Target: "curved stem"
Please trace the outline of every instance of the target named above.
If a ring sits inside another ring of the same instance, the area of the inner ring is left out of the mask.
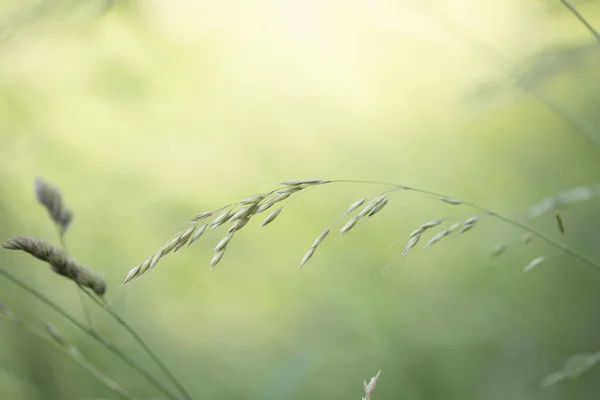
[[[113,380],[101,372],[91,364],[85,360],[81,354],[74,348],[70,347],[66,348],[58,345],[55,341],[50,339],[48,336],[43,334],[36,329],[20,321],[14,322],[14,324],[24,330],[46,343],[50,346],[55,348],[83,368],[101,383],[122,399],[129,400],[134,400],[134,398],[130,395]]]
[[[600,263],[596,262],[588,257],[560,242],[551,238],[545,234],[535,229],[515,220],[493,211],[480,206],[474,203],[461,200],[462,204],[482,212],[503,222],[528,232],[534,236],[542,240],[551,246],[580,261],[584,264],[600,272]],[[393,183],[376,181],[354,180],[332,180],[331,183],[348,183],[371,184],[390,186],[405,190],[433,196],[437,198],[453,197],[423,189]]]
[[[60,314],[68,320],[79,329],[100,343],[111,352],[127,364],[142,376],[157,389],[172,400],[179,400],[178,397],[171,393],[166,387],[156,380],[153,376],[125,354],[118,348],[105,340],[94,330],[85,326],[60,306],[38,291],[29,285],[0,267],[0,275],[28,292],[37,298]]]
[[[94,302],[104,310],[120,325],[126,330],[127,330],[134,339],[144,350],[148,355],[156,364],[170,381],[174,384],[184,397],[186,400],[191,400],[191,396],[182,384],[180,383],[156,354],[143,340],[135,330],[112,309],[109,304],[93,295],[83,288],[79,288]]]

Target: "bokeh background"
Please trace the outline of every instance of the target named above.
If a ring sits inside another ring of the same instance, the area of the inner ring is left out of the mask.
[[[55,227],[33,197],[33,180],[38,175],[59,186],[75,217],[65,240],[72,256],[102,273],[108,281],[107,300],[134,326],[197,399],[360,399],[363,380],[382,370],[374,399],[597,399],[600,369],[542,390],[541,378],[556,370],[574,353],[600,351],[600,273],[560,254],[526,275],[522,268],[535,256],[557,253],[539,241],[521,245],[522,231],[492,219],[483,219],[475,229],[426,249],[422,243],[382,274],[404,245],[388,246],[426,221],[441,218],[467,218],[474,210],[446,205],[416,193],[399,192],[382,212],[343,236],[333,233],[301,271],[297,267],[302,256],[322,229],[343,226],[342,211],[354,200],[386,190],[382,185],[354,184],[323,186],[292,200],[275,222],[260,231],[256,220],[239,233],[219,265],[209,273],[211,250],[224,232],[212,232],[191,247],[163,259],[151,274],[124,287],[119,286],[127,271],[153,253],[193,215],[274,188],[279,180],[307,178],[375,180],[411,185],[468,200],[525,222],[526,208],[559,191],[600,181],[600,43],[557,1],[319,1],[263,0],[251,1],[22,1],[2,0],[0,8],[0,236],[3,240],[18,234],[38,236],[59,244]],[[69,359],[7,321],[0,321],[0,397],[4,399],[101,399],[115,396]],[[39,301],[2,279],[0,300],[20,318],[40,327],[48,320],[95,365],[141,399],[162,398],[144,379]],[[552,212],[528,223],[600,262],[598,201],[591,200],[560,211],[567,231],[560,235]],[[1,251],[0,264],[84,320],[82,305],[75,286],[25,254]],[[165,379],[125,332],[93,304],[87,303],[95,328],[166,383]],[[572,1],[594,26],[600,27],[600,6],[596,1]],[[490,249],[498,243],[510,244],[502,258],[490,259]]]

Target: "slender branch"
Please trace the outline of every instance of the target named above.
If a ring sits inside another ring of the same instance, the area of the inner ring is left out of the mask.
[[[66,348],[58,344],[47,335],[42,333],[38,330],[20,321],[12,321],[16,326],[26,331],[60,352],[82,367],[101,383],[121,398],[127,400],[135,400],[123,388],[88,362],[85,359],[75,348],[71,347]]]
[[[461,200],[462,204],[482,212],[503,222],[528,232],[534,236],[542,240],[551,246],[580,261],[585,265],[594,269],[600,272],[600,263],[596,262],[590,258],[562,243],[533,228],[508,217],[480,206],[474,203]],[[401,189],[428,195],[438,198],[442,198],[453,197],[423,189],[393,183],[376,181],[350,180],[332,180],[331,183],[349,183],[372,184],[390,186]]]
[[[80,286],[80,289],[94,302],[105,311],[120,325],[126,330],[127,330],[134,339],[144,350],[156,364],[170,381],[174,384],[184,397],[186,400],[191,400],[191,396],[185,388],[176,378],[150,347],[144,341],[135,330],[113,310],[111,306],[102,299],[99,299]]]
[[[586,27],[599,43],[600,43],[600,34],[595,29],[578,11],[575,7],[566,0],[560,0],[563,5]]]
[[[177,396],[173,394],[163,385],[158,381],[148,372],[130,358],[118,348],[105,340],[94,330],[85,326],[60,306],[44,295],[29,285],[0,267],[0,275],[31,294],[60,314],[68,320],[79,329],[100,343],[116,356],[122,360],[142,376],[157,389],[172,400],[180,400]]]

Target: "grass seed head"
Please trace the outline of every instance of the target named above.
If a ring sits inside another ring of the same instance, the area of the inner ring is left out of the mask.
[[[250,218],[243,218],[234,222],[228,232],[231,233],[237,232],[247,225],[247,224],[250,220]]]
[[[28,253],[38,259],[47,262],[55,273],[68,278],[83,286],[90,288],[97,294],[101,296],[106,292],[106,283],[100,275],[88,267],[81,265],[67,255],[63,250],[58,248],[43,240],[30,237],[20,236],[16,236],[6,241],[1,247],[10,250],[20,250]]]
[[[192,244],[197,240],[198,240],[200,236],[204,233],[208,225],[206,224],[196,228],[190,239],[188,243],[188,247]]]
[[[210,225],[211,228],[214,229],[223,224],[228,220],[230,219],[232,213],[231,210],[227,210],[219,215],[218,217],[213,220],[213,221]]]
[[[291,180],[280,182],[281,185],[291,186],[304,185],[313,185],[322,183],[326,183],[328,181],[325,181],[317,179],[307,179],[303,180]]]
[[[523,272],[528,272],[534,268],[538,266],[546,260],[546,257],[544,256],[538,256],[529,262],[524,268]]]
[[[215,267],[220,261],[222,258],[225,252],[225,250],[221,250],[217,252],[216,252],[213,257],[210,263],[210,265],[211,269]]]
[[[347,232],[351,229],[357,224],[360,219],[360,217],[356,216],[352,218],[341,228],[340,233],[341,234],[343,234]]]
[[[312,247],[315,248],[319,246],[328,235],[329,234],[331,229],[326,229],[317,237],[313,243]]]
[[[261,224],[261,228],[267,225],[277,218],[280,213],[281,213],[282,209],[283,208],[279,208],[275,210],[268,215]]]
[[[310,259],[313,255],[316,249],[316,247],[311,247],[305,254],[299,266],[299,268],[302,268]]]
[[[221,251],[224,250],[229,243],[233,237],[233,233],[231,232],[229,232],[216,246],[213,251],[216,253]]]
[[[36,176],[34,183],[34,189],[36,198],[40,204],[42,204],[47,210],[51,218],[59,228],[62,236],[71,224],[73,218],[72,211],[64,206],[62,196],[59,189],[56,187]]]
[[[401,254],[402,255],[404,255],[408,253],[419,241],[421,237],[421,235],[416,235],[410,239]]]
[[[366,200],[366,198],[363,198],[353,203],[345,210],[344,215],[346,215],[350,213],[362,205],[363,205]]]
[[[436,243],[446,236],[451,233],[449,230],[443,230],[441,231],[432,237],[426,245],[426,247],[429,247]]]
[[[444,197],[442,197],[438,199],[448,204],[455,205],[460,205],[464,203],[460,200],[452,198]]]
[[[384,199],[384,200],[380,202],[367,214],[369,218],[370,217],[371,217],[383,209],[388,202],[389,201],[388,199]]]
[[[491,256],[493,258],[494,258],[498,257],[504,253],[507,250],[508,246],[504,244],[498,244],[492,249]]]

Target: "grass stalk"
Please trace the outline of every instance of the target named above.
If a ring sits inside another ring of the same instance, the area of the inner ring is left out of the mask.
[[[99,335],[96,331],[91,328],[87,327],[57,304],[34,288],[0,267],[0,275],[14,284],[25,290],[56,311],[83,332],[104,346],[108,350],[127,364],[142,376],[153,386],[171,400],[181,400],[161,383],[155,379],[152,375],[124,353],[117,347],[108,342]]]
[[[191,400],[192,398],[188,391],[185,388],[176,378],[151,348],[129,324],[116,313],[112,307],[101,298],[100,299],[92,294],[84,288],[80,286],[81,291],[86,294],[89,298],[107,313],[121,326],[126,330],[143,349],[147,354],[156,364],[163,373],[168,378],[184,397],[187,400]]]

